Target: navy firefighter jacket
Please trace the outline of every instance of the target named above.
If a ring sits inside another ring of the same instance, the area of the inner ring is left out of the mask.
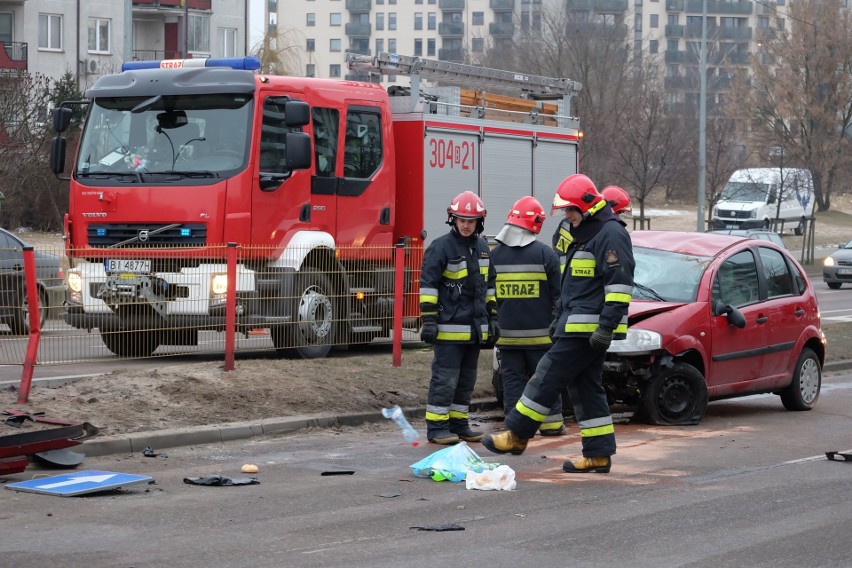
[[[490,250],[485,240],[479,236],[463,237],[454,230],[434,240],[426,249],[421,269],[420,284],[420,307],[422,317],[436,317],[438,326],[437,342],[470,343],[485,342],[488,338],[488,317],[487,304],[496,305],[495,288],[495,273],[490,261]]]

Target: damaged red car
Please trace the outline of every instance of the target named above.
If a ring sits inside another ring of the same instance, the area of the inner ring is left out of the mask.
[[[776,393],[787,410],[798,411],[812,410],[818,400],[826,349],[815,292],[799,263],[784,249],[770,242],[737,236],[668,231],[638,231],[631,233],[636,264],[633,298],[630,306],[627,339],[612,342],[605,365],[604,382],[611,402],[636,407],[637,417],[652,424],[673,425],[696,424],[704,417],[708,401],[761,393]]]

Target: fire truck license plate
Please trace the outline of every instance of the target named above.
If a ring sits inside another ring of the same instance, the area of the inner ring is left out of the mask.
[[[111,273],[119,272],[124,273],[150,273],[151,269],[151,259],[105,259],[105,268],[106,272]]]

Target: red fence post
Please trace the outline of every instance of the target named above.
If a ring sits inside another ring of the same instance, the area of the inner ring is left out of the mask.
[[[30,331],[26,354],[23,366],[22,376],[17,400],[17,404],[26,404],[28,401],[34,369],[36,364],[38,348],[40,337],[40,315],[39,296],[37,286],[34,250],[32,246],[24,246],[23,252],[24,267]]]
[[[234,242],[228,242],[226,254],[227,264],[226,318],[225,335],[225,356],[224,371],[232,371],[235,367],[234,361],[235,351],[236,315],[236,289],[237,285],[236,276],[237,244]]]
[[[405,247],[404,243],[397,243],[395,250],[395,271],[393,325],[393,367],[401,367],[402,331],[404,304]]]

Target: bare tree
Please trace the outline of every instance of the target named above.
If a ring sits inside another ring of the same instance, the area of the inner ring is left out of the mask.
[[[786,6],[786,14],[776,13],[773,19],[778,34],[766,38],[765,54],[753,60],[750,93],[757,121],[753,133],[757,141],[765,148],[776,146],[784,148],[789,163],[796,163],[812,171],[816,203],[819,211],[830,210],[832,193],[851,152],[849,137],[852,132],[852,41],[852,14],[841,6],[841,0],[801,0]]]
[[[712,216],[713,209],[720,199],[724,188],[734,171],[743,167],[746,162],[745,148],[742,142],[736,120],[721,116],[717,116],[708,121],[706,129],[705,195],[705,205],[706,219],[708,226]]]
[[[267,74],[299,76],[304,68],[303,55],[306,51],[306,39],[302,33],[294,28],[279,34],[275,31],[270,30],[265,33],[261,41],[251,50],[260,60],[260,72]]]

